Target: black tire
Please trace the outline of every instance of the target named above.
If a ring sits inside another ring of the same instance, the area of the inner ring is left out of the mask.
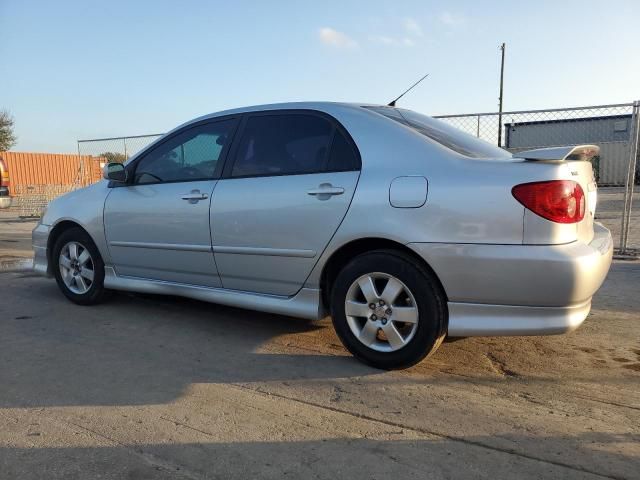
[[[104,288],[104,263],[98,250],[91,238],[83,229],[77,227],[66,230],[57,238],[53,248],[51,256],[52,268],[57,284],[64,295],[71,301],[80,305],[92,305],[100,303],[108,297],[110,292]],[[87,249],[91,256],[94,274],[93,281],[87,291],[81,294],[73,292],[64,282],[59,264],[60,255],[62,250],[69,242],[77,242]]]
[[[356,357],[365,363],[377,368],[388,370],[406,368],[416,364],[436,350],[445,338],[448,320],[448,313],[446,305],[446,297],[439,283],[432,273],[422,266],[412,257],[402,252],[393,250],[375,250],[357,256],[340,271],[333,285],[331,293],[331,308],[333,325],[344,346]],[[418,310],[418,320],[416,330],[406,344],[398,350],[385,352],[379,351],[362,343],[354,333],[348,323],[345,308],[345,301],[351,285],[360,277],[375,272],[390,275],[399,280],[407,287],[415,299]]]

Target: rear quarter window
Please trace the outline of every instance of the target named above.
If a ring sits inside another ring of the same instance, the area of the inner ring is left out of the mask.
[[[330,171],[349,171],[358,170],[360,167],[360,162],[359,157],[354,145],[350,142],[340,130],[336,130],[334,136],[328,161],[327,170]]]

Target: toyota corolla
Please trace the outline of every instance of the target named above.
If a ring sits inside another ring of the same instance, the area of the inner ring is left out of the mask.
[[[106,164],[103,181],[53,200],[33,233],[35,271],[54,277],[66,298],[81,305],[96,304],[112,290],[174,295],[314,320],[330,314],[337,334],[348,350],[368,364],[384,369],[409,367],[434,352],[446,336],[540,335],[568,332],[578,327],[590,312],[591,300],[610,268],[613,244],[609,231],[595,221],[596,186],[590,161],[598,152],[598,146],[588,145],[532,150],[512,154],[427,116],[395,107],[317,102],[270,105],[225,111],[192,120],[165,135],[123,164]]]

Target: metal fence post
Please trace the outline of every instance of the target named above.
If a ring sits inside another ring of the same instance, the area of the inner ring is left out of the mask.
[[[480,115],[478,115],[477,118],[477,123],[476,134],[477,138],[480,138]]]
[[[627,179],[625,187],[624,204],[621,226],[621,230],[620,245],[619,249],[622,254],[626,253],[628,241],[628,235],[630,227],[631,215],[633,200],[635,178],[637,158],[639,152],[640,134],[640,101],[635,101],[632,116],[632,128],[630,132],[629,147],[629,159],[627,175]]]
[[[126,161],[128,157],[127,152],[127,145],[126,141],[127,137],[125,137],[123,138],[124,152],[124,157],[125,161]]]
[[[78,140],[77,144],[78,158],[78,164],[77,179],[75,183],[79,185],[82,185],[83,165],[81,151],[80,147],[80,143]]]

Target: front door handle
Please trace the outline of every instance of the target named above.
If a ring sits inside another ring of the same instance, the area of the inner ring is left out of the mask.
[[[323,183],[317,188],[311,189],[307,191],[307,195],[319,196],[322,200],[322,196],[327,198],[330,196],[336,195],[340,195],[344,193],[344,188],[340,187],[334,187],[329,183]]]
[[[181,199],[189,201],[189,203],[196,203],[201,200],[204,200],[208,198],[208,194],[202,193],[198,190],[193,190],[189,193],[181,195]]]

